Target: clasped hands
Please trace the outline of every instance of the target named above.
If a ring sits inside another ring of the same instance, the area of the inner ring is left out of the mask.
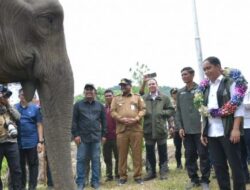
[[[124,117],[119,120],[120,122],[121,123],[127,125],[132,125],[136,123],[138,121],[134,118],[130,118]]]

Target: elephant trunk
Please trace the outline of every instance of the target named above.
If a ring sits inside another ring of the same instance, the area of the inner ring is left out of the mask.
[[[75,189],[74,186],[71,157],[71,131],[70,133],[72,118],[73,96],[74,89],[73,85],[73,75],[69,64],[63,64],[63,67],[59,67],[48,75],[44,81],[40,81],[38,87],[38,91],[41,103],[41,107],[44,120],[43,119],[46,147],[49,163],[51,169],[53,182],[56,190],[71,190]]]

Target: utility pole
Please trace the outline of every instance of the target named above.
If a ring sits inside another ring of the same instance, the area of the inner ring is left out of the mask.
[[[197,1],[193,0],[193,11],[195,32],[195,42],[197,58],[198,67],[200,80],[204,79],[204,76],[202,66],[202,60],[203,62],[202,54],[201,43],[199,33],[198,21],[197,16],[196,6],[196,2]]]

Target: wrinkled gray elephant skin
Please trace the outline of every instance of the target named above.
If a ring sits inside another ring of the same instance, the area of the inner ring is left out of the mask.
[[[73,76],[66,50],[65,43],[63,25],[63,11],[61,6],[57,0],[0,0],[0,83],[17,82],[21,82],[26,99],[31,100],[37,88],[42,106],[42,113],[44,117],[45,135],[48,155],[56,190],[73,190],[74,186],[70,150],[70,128],[72,116],[73,94]]]

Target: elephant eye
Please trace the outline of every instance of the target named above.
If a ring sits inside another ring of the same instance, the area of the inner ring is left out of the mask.
[[[53,24],[53,22],[54,18],[51,16],[47,16],[46,18],[49,23],[52,24]]]
[[[59,29],[60,23],[59,24],[57,17],[55,15],[49,14],[45,14],[47,15],[41,15],[36,18],[36,22],[39,30],[43,35],[47,35],[53,32],[54,31]]]

